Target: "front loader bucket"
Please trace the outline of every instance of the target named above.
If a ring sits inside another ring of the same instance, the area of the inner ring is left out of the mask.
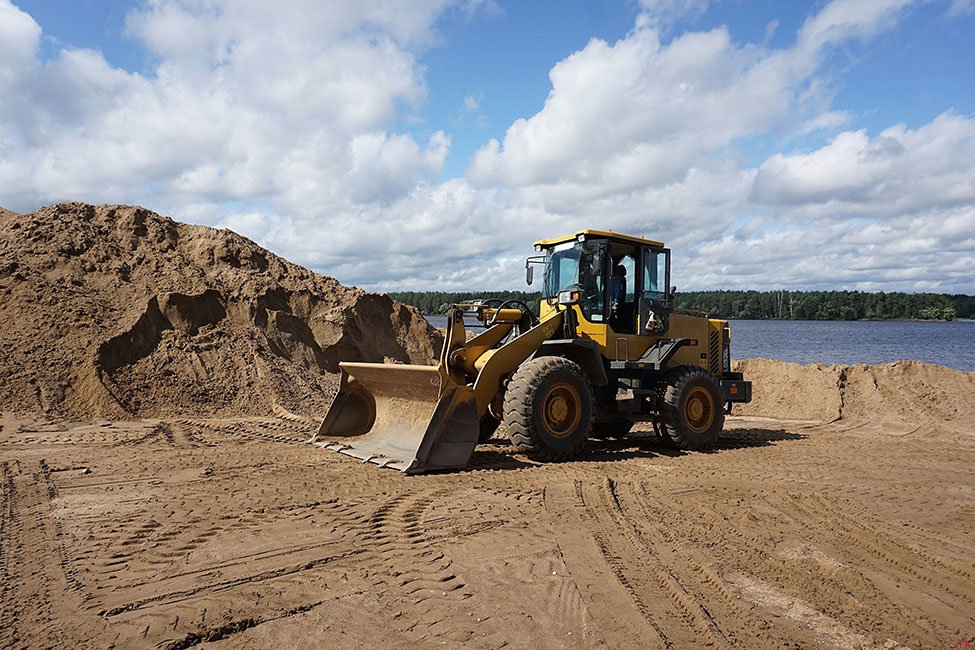
[[[316,442],[320,438],[341,437],[343,440],[319,441],[320,446],[380,465],[411,473],[466,466],[478,440],[479,428],[476,405],[472,389],[445,380],[436,366],[357,363],[339,363],[342,373],[341,385],[321,424],[318,433],[310,442]]]

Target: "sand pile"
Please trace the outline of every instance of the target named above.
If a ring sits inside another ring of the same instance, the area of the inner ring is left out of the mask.
[[[437,333],[415,308],[347,286],[284,260],[231,231],[182,224],[139,207],[63,203],[26,214],[0,213],[0,403],[6,411],[38,411],[78,418],[135,416],[267,414],[280,408],[318,417],[335,390],[337,365],[340,360],[431,362],[435,354]]]
[[[861,364],[849,366],[814,364],[806,365],[763,359],[737,361],[736,368],[753,382],[753,402],[735,406],[735,414],[788,419],[799,419],[826,422],[845,420],[853,422],[869,421],[920,426],[934,422],[970,428],[975,420],[975,373],[967,372],[914,361],[905,361],[876,365]]]

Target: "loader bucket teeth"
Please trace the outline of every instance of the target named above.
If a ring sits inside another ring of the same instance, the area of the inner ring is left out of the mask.
[[[313,441],[326,448],[373,463],[411,473],[465,466],[477,442],[479,431],[476,403],[471,389],[445,380],[437,367],[429,366],[353,363],[341,363],[342,383]],[[333,440],[318,440],[321,438],[341,438]]]

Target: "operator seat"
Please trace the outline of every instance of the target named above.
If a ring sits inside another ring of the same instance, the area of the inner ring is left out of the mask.
[[[626,303],[626,270],[624,266],[618,264],[613,267],[612,276],[610,280],[610,325],[614,331],[623,333],[631,331],[633,327],[632,320],[632,306]]]

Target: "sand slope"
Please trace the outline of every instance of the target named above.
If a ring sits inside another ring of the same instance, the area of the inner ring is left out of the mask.
[[[138,207],[64,203],[22,215],[6,214],[0,222],[0,315],[5,333],[0,342],[0,409],[23,411],[44,411],[73,417],[174,415],[180,413],[271,414],[276,404],[292,411],[320,414],[334,392],[338,360],[430,362],[435,355],[434,331],[416,310],[382,296],[347,287],[282,259],[231,231],[182,224]]]
[[[735,406],[735,414],[826,422],[869,423],[899,426],[973,429],[975,422],[975,374],[916,361],[904,361],[875,365],[862,364],[849,366],[814,364],[804,365],[764,359],[751,359],[738,362],[735,367],[753,382],[753,402]]]

